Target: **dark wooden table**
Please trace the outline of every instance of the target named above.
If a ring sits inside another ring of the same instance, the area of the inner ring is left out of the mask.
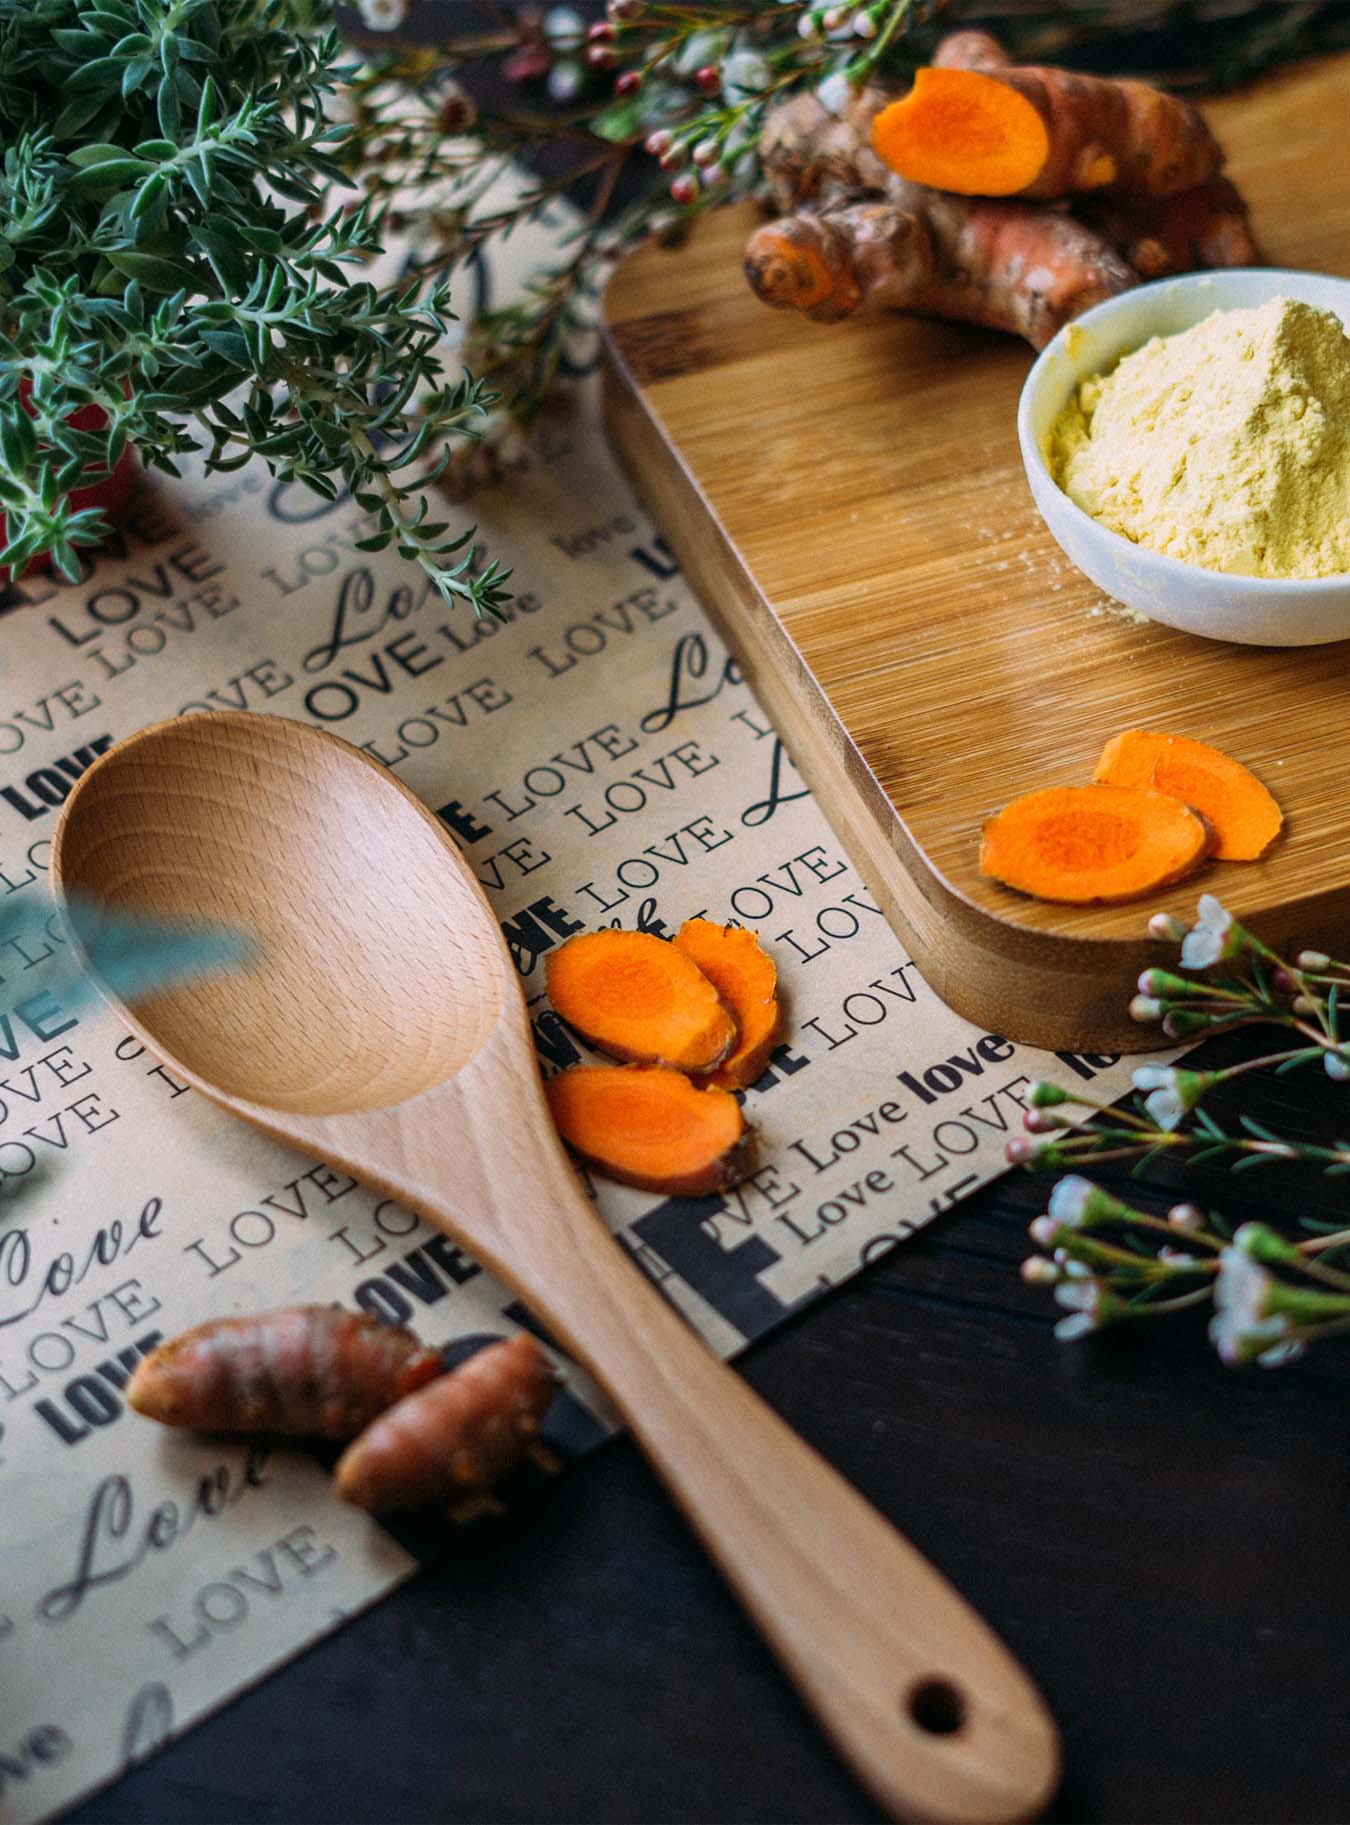
[[[1018,1172],[983,1192],[748,1354],[748,1379],[952,1577],[1019,1654],[1045,1691],[1064,1731],[1068,1772],[1053,1820],[1239,1824],[1350,1819],[1345,1743],[1347,1467],[1343,1438],[1350,1345],[1328,1344],[1287,1370],[1236,1373],[1220,1367],[1197,1322],[1173,1321],[1068,1347],[1052,1340],[1049,1297],[1017,1280],[1027,1221],[1043,1207],[1047,1183]],[[413,1582],[78,1811],[78,1825],[391,1822],[455,1825],[649,1825],[866,1821],[880,1816],[831,1755],[628,1441],[618,1440],[571,1468],[506,1518],[453,1536]],[[1244,1175],[1207,1181],[1231,1216],[1346,1209],[1346,1179]],[[1312,1077],[1284,1080],[1249,1107],[1305,1133],[1346,1132],[1346,1093]]]
[[[1061,1722],[1068,1764],[1053,1821],[1240,1825],[1350,1821],[1343,1692],[1350,1605],[1345,1572],[1349,1470],[1342,1442],[1350,1340],[1278,1372],[1223,1370],[1196,1322],[1173,1322],[1066,1347],[1053,1341],[1050,1297],[1018,1282],[1027,1222],[1044,1207],[1047,1182],[1016,1173],[980,1194],[750,1352],[741,1364],[750,1382],[952,1578],[1027,1664]],[[335,1825],[678,1825],[837,1825],[882,1817],[834,1758],[630,1444],[621,1439],[574,1465],[506,1518],[447,1537],[418,1578],[71,1815],[72,1825]],[[1203,1182],[1232,1217],[1350,1210],[1350,1179],[1220,1174]],[[1346,1092],[1312,1075],[1268,1088],[1245,1105],[1265,1120],[1325,1136],[1350,1130]]]

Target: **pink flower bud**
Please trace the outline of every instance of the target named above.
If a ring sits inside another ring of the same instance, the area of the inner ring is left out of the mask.
[[[587,40],[592,43],[611,43],[615,35],[613,25],[607,21],[598,21],[590,25],[587,31]]]
[[[690,173],[675,178],[670,187],[670,192],[674,201],[681,206],[687,206],[696,201],[699,194],[699,186],[697,181]]]
[[[605,43],[593,43],[588,48],[586,58],[587,66],[597,70],[607,70],[616,66],[618,59],[617,52]]]
[[[616,94],[620,96],[635,93],[641,88],[643,80],[642,71],[630,70],[622,73],[616,78],[615,87]]]
[[[720,145],[716,139],[708,138],[695,145],[692,152],[693,162],[700,167],[705,167],[713,165],[717,162],[720,155]]]
[[[704,93],[712,95],[720,92],[722,80],[720,69],[713,65],[704,65],[697,70],[694,77],[695,85]]]
[[[653,157],[660,158],[668,151],[673,143],[673,136],[670,131],[663,129],[651,133],[644,142],[645,151]]]

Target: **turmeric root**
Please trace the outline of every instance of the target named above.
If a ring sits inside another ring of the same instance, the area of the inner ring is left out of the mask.
[[[1110,239],[1141,278],[1150,279],[1201,269],[1217,269],[1262,264],[1265,260],[1251,230],[1248,206],[1235,185],[1220,174],[1203,183],[1169,198],[1144,202],[1107,202],[1084,211],[1085,218]]]
[[[802,212],[760,227],[746,245],[745,270],[752,289],[766,304],[801,310],[816,321],[833,321],[867,309],[890,308],[967,321],[1020,334],[1036,348],[1044,347],[1066,320],[1135,284],[1135,274],[1104,237],[1068,215],[1026,205],[947,196],[896,181],[887,201],[853,202],[818,215]]]
[[[1018,797],[984,824],[980,872],[1035,898],[1064,903],[1118,902],[1134,899],[1179,880],[1201,862],[1209,851],[1211,832],[1203,817],[1175,798],[1155,789],[1095,785],[1041,790]]]
[[[574,1151],[607,1176],[638,1187],[678,1195],[702,1195],[719,1191],[738,1181],[748,1167],[750,1147],[744,1117],[736,1098],[721,1088],[698,1088],[676,1070],[575,1066],[546,1082],[548,1104],[562,1137]]]
[[[684,922],[674,944],[696,963],[731,1010],[738,1026],[738,1039],[732,1052],[714,1071],[701,1078],[706,1083],[729,1091],[747,1087],[762,1075],[778,1037],[781,1014],[776,996],[777,972],[775,964],[761,946],[755,934],[744,928],[720,925],[701,918]]]
[[[311,1305],[207,1322],[163,1344],[137,1366],[126,1392],[132,1408],[167,1425],[214,1432],[239,1432],[346,1439],[352,1437],[384,1408],[443,1373],[439,1352],[424,1347],[412,1333],[336,1307]]]
[[[710,1071],[732,1050],[736,1040],[736,1023],[715,989],[691,959],[672,944],[650,933],[608,929],[571,938],[547,958],[547,990],[555,1011],[594,1047],[622,1061],[668,1065],[683,1071]]]
[[[1094,77],[1048,67],[1009,64],[985,34],[963,33],[940,49],[934,65],[918,71],[909,95],[883,109],[873,122],[872,146],[881,160],[912,181],[961,194],[1051,199],[1094,192],[1139,199],[1171,196],[1207,182],[1223,165],[1223,153],[1198,111],[1188,103],[1138,81]]]
[[[336,1489],[343,1499],[375,1515],[410,1510],[487,1489],[514,1467],[530,1448],[560,1381],[533,1337],[523,1331],[509,1340],[488,1345],[455,1369],[389,1407],[348,1446],[335,1468]]]
[[[1278,834],[1284,821],[1278,804],[1262,782],[1244,766],[1210,745],[1187,737],[1133,729],[1108,742],[1094,770],[1094,781],[1117,787],[1149,787],[1176,798],[1200,813],[1212,827],[1215,840],[1213,854],[1220,860],[1250,861],[1259,858]]]

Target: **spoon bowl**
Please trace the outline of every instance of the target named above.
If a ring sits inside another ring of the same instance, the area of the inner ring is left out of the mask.
[[[937,1572],[711,1353],[602,1228],[570,1167],[547,1112],[516,968],[480,884],[437,818],[375,760],[331,735],[271,716],[229,712],[157,723],[108,751],[75,785],[52,843],[55,894],[126,913],[236,925],[256,936],[259,961],[248,971],[193,979],[126,1008],[104,991],[146,1046],[200,1091],[278,1139],[337,1166],[450,1234],[523,1295],[559,1346],[596,1375],[822,1724],[877,1799],[895,1816],[946,1825],[993,1825],[1032,1817],[1050,1796],[1059,1770],[1056,1730],[1038,1694],[1008,1651]]]
[[[200,1087],[299,1114],[344,1113],[399,1104],[451,1076],[475,1054],[498,1020],[505,992],[500,941],[485,925],[476,886],[463,868],[447,868],[446,840],[424,809],[381,765],[350,745],[282,719],[202,716],[150,726],[123,744],[113,767],[72,807],[58,834],[56,865],[65,888],[118,911],[237,926],[257,937],[259,958],[248,971],[196,979],[139,1002],[136,1018],[147,1041],[187,1067]],[[318,743],[324,756],[323,791],[315,793],[302,766]],[[391,916],[390,880],[398,881],[397,918]]]

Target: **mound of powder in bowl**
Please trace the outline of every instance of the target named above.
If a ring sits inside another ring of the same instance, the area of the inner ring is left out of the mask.
[[[1350,572],[1350,339],[1337,315],[1288,298],[1276,298],[1257,308],[1221,311],[1176,336],[1155,339],[1123,358],[1110,374],[1083,381],[1053,427],[1046,455],[1054,478],[1078,506],[1124,537],[1185,562],[1223,572],[1274,578],[1317,578]]]

